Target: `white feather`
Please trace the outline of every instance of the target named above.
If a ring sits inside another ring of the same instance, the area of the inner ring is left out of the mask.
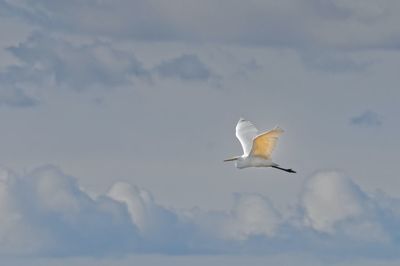
[[[240,142],[242,146],[244,155],[247,156],[249,155],[252,149],[253,141],[254,138],[258,135],[258,131],[256,127],[249,121],[242,118],[238,121],[238,122],[236,126],[236,136]]]
[[[229,159],[223,160],[226,162],[231,161],[235,161],[236,167],[240,169],[250,167],[271,167],[291,173],[297,173],[293,170],[280,167],[279,165],[273,162],[271,156],[276,144],[279,137],[283,132],[282,128],[276,127],[269,131],[264,132],[260,134],[255,126],[249,121],[242,118],[238,121],[236,128],[236,136],[239,140],[242,146],[244,155],[240,156],[236,156]]]

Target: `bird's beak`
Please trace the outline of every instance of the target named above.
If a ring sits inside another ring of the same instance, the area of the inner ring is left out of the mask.
[[[233,161],[238,160],[239,157],[232,157],[234,158],[225,159],[224,162]]]

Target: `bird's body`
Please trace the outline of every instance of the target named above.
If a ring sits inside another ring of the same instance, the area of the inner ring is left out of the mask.
[[[240,169],[250,167],[271,167],[285,171],[295,173],[292,169],[288,169],[282,168],[277,164],[272,161],[271,155],[276,145],[276,143],[280,135],[284,132],[281,128],[277,127],[269,131],[259,133],[256,127],[249,121],[241,118],[237,124],[236,129],[236,135],[240,142],[242,146],[244,155],[235,157],[224,161],[235,161],[236,167]]]
[[[279,166],[275,163],[274,163],[270,160],[265,159],[260,157],[252,156],[240,156],[235,162],[235,166],[240,169],[244,168],[253,167],[266,167]]]

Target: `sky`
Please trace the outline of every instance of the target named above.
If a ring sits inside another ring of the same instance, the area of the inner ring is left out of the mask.
[[[0,122],[0,262],[12,265],[241,265],[330,265],[345,266],[374,265],[391,266],[400,263],[400,183],[397,172],[400,126],[398,122],[400,91],[398,87],[400,63],[400,2],[393,0],[372,1],[366,0],[284,0],[280,1],[142,0],[19,1],[0,0]],[[273,159],[282,166],[296,170],[295,175],[273,169],[238,169],[222,160],[243,152],[235,136],[235,125],[241,116],[252,121],[261,132],[280,125],[285,131],[277,145]]]

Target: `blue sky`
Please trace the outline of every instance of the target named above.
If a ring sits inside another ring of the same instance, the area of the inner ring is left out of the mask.
[[[397,1],[315,1],[311,0],[257,1],[161,1],[157,0],[113,1],[86,0],[80,1],[3,1],[0,5],[0,117],[2,124],[0,166],[0,260],[11,265],[108,265],[130,265],[136,262],[145,265],[203,265],[270,264],[311,265],[397,265],[399,261],[400,193],[397,176],[398,138],[400,43],[399,17],[400,5]],[[270,169],[238,169],[221,161],[242,151],[234,135],[234,127],[240,116],[249,119],[262,131],[278,125],[286,130],[274,154],[274,161],[299,173],[292,175]]]

